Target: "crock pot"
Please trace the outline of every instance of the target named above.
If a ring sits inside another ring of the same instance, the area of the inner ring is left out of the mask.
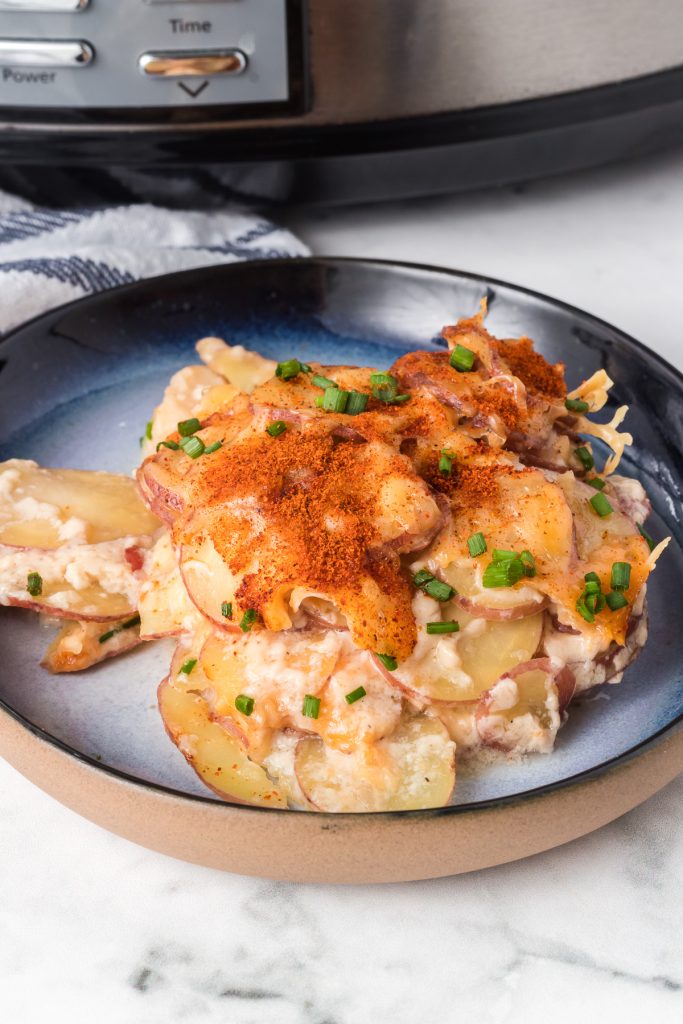
[[[0,0],[0,183],[59,200],[70,189],[81,197],[96,187],[124,190],[132,184],[169,192],[191,169],[195,188],[223,195],[227,188],[265,198],[307,202],[365,200],[470,188],[537,177],[635,154],[683,139],[683,4],[678,0],[31,0]]]

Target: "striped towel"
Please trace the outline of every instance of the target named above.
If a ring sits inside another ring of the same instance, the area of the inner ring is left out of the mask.
[[[257,259],[308,255],[309,250],[295,236],[248,209],[235,207],[207,212],[172,210],[147,204],[60,210],[37,206],[0,191],[0,332],[4,332],[48,309],[98,291],[164,273],[211,264]]]

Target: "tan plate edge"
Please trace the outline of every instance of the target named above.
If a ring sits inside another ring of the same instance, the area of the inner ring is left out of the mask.
[[[683,727],[666,733],[659,741],[601,773],[569,785],[513,801],[459,813],[421,812],[414,814],[340,816],[256,810],[214,802],[205,802],[138,784],[84,762],[25,727],[4,709],[0,709],[0,755],[31,781],[66,806],[104,828],[137,843],[173,857],[236,873],[300,882],[337,883],[393,882],[438,877],[494,866],[553,848],[601,827],[644,801],[683,771]]]

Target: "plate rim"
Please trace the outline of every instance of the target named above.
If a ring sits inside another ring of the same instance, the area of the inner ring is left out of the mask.
[[[346,264],[421,272],[480,283],[484,287],[502,287],[558,308],[617,335],[620,341],[658,364],[672,376],[683,394],[683,373],[656,352],[615,325],[565,301],[522,285],[470,271],[416,262],[348,256],[313,255],[304,257],[283,257],[226,263],[215,263],[156,275],[101,290],[44,311],[14,327],[0,339],[0,357],[5,345],[21,333],[74,308],[94,304],[113,295],[141,291],[157,283],[199,276],[208,271],[235,272],[241,269],[314,264],[332,266]],[[322,812],[299,815],[303,819],[356,820],[446,816],[497,810],[535,799],[596,779],[614,769],[637,758],[677,731],[683,723],[683,711],[677,717],[656,732],[616,756],[573,775],[520,792],[475,802],[412,810],[371,812]],[[292,813],[289,808],[261,807],[183,791],[132,775],[125,771],[103,763],[71,746],[29,720],[0,697],[0,715],[8,716],[37,739],[43,741],[67,757],[137,789],[151,790],[163,796],[182,799],[220,809],[217,814],[241,809],[281,815]]]

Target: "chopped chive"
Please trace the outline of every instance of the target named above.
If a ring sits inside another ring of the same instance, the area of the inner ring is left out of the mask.
[[[235,706],[238,711],[248,717],[253,713],[255,702],[254,698],[240,693],[235,699]]]
[[[396,658],[388,654],[376,653],[377,658],[384,666],[384,667],[390,671],[396,670],[398,663]]]
[[[583,618],[589,623],[593,623],[595,618],[594,614],[588,609],[583,599],[581,598],[576,601],[576,609]]]
[[[476,353],[464,346],[457,344],[450,354],[450,365],[459,372],[468,372],[472,370],[476,357]]]
[[[584,482],[600,492],[605,488],[606,481],[598,477],[594,477],[587,480],[586,478]]]
[[[591,582],[596,583],[600,586],[601,584],[600,578],[597,573],[593,572],[585,573],[584,580],[587,584]]]
[[[349,693],[345,695],[345,699],[346,703],[350,705],[356,702],[361,699],[365,696],[367,692],[363,686],[359,686],[358,688]]]
[[[204,454],[210,454],[220,449],[223,444],[223,440],[218,440],[204,449]]]
[[[396,398],[398,394],[398,381],[392,374],[386,373],[373,373],[370,377],[370,381],[372,393],[375,398],[385,403],[392,403]]]
[[[588,471],[594,468],[594,460],[592,454],[586,446],[582,446],[577,448],[574,453],[582,464],[585,470]]]
[[[153,420],[149,420],[146,425],[145,435],[146,439],[151,440],[152,436]]]
[[[642,524],[637,524],[637,528],[642,537],[644,538],[648,545],[650,551],[654,550],[655,544],[653,539],[645,530]]]
[[[303,363],[301,363],[301,371],[308,374],[312,372],[312,368],[309,364]]]
[[[315,401],[315,405],[318,409],[323,407],[323,395],[320,395],[316,397]]]
[[[467,541],[468,549],[471,557],[477,557],[487,551],[487,545],[483,533],[479,532],[472,535]]]
[[[232,602],[223,602],[221,605],[221,613],[223,617],[228,618],[232,618]]]
[[[601,586],[600,582],[596,582],[591,580],[591,581],[586,582],[584,589],[584,594],[601,593]]]
[[[180,673],[187,675],[191,674],[197,663],[197,658],[190,658],[182,665],[180,669]]]
[[[513,560],[518,557],[515,551],[494,548],[492,552],[492,561],[496,564]]]
[[[349,396],[349,392],[335,386],[326,388],[322,397],[322,408],[326,411],[344,413]]]
[[[453,633],[459,631],[460,627],[458,621],[443,621],[441,622],[431,622],[426,624],[426,631],[429,635]]]
[[[566,410],[577,413],[584,413],[588,411],[589,407],[588,403],[580,399],[566,398],[564,403]]]
[[[623,593],[612,591],[606,595],[606,602],[611,611],[615,611],[627,606],[628,602]]]
[[[266,427],[266,431],[270,436],[275,437],[279,436],[287,430],[287,426],[284,420],[277,420],[272,422]]]
[[[43,581],[41,575],[37,572],[33,571],[28,573],[27,578],[27,585],[26,589],[31,596],[36,597],[41,595],[43,586]]]
[[[351,415],[358,415],[366,410],[369,398],[367,394],[353,390],[354,391],[349,392],[349,395],[346,407],[346,414]]]
[[[483,586],[488,588],[507,587],[512,586],[520,580],[524,574],[523,564],[518,557],[507,561],[491,562],[487,567],[484,572],[482,580]]]
[[[604,609],[606,600],[604,595],[599,591],[591,593],[584,592],[582,600],[586,607],[592,614],[596,614],[600,612]]]
[[[537,569],[535,559],[532,553],[528,550],[524,550],[519,554],[519,559],[522,565],[524,575],[530,578],[536,577]]]
[[[440,457],[438,465],[439,472],[446,476],[450,476],[452,471],[452,466],[454,457],[453,453],[445,449],[440,452]]]
[[[298,359],[291,359],[277,364],[275,375],[285,381],[296,376],[305,369]]]
[[[397,394],[388,404],[402,404],[408,401],[411,395],[407,394]]]
[[[334,388],[339,387],[337,383],[321,375],[316,374],[311,377],[311,383],[317,387],[321,388],[324,390],[328,388]]]
[[[244,632],[249,632],[257,618],[257,611],[254,609],[247,609],[244,613],[239,625],[240,629]]]
[[[185,454],[194,459],[200,457],[205,451],[205,447],[203,441],[198,437],[192,436],[184,439],[184,443],[180,444]]]
[[[172,440],[165,440],[158,443],[156,447],[157,452],[163,447],[167,448],[171,450],[176,451],[180,449],[180,445],[176,442]]]
[[[186,420],[178,422],[177,427],[178,433],[183,437],[188,437],[201,428],[201,424],[198,418],[191,418]]]
[[[416,587],[421,588],[430,581],[434,579],[434,577],[432,573],[425,569],[420,569],[413,577],[413,583]]]
[[[456,593],[455,589],[448,584],[435,578],[426,583],[423,587],[424,592],[434,599],[441,602],[449,601]]]
[[[596,513],[601,517],[605,517],[609,515],[613,512],[613,508],[607,498],[600,492],[590,499],[590,503]]]
[[[106,632],[99,637],[99,643],[105,643],[119,633],[123,631],[134,627],[140,624],[140,615],[136,613],[134,616],[117,626]]]
[[[630,583],[631,565],[627,562],[616,562],[612,564],[611,577],[611,589],[615,591],[624,591],[628,589]]]
[[[319,715],[321,701],[318,697],[310,695],[305,695],[302,708],[302,712],[303,716],[313,719],[317,719]]]

